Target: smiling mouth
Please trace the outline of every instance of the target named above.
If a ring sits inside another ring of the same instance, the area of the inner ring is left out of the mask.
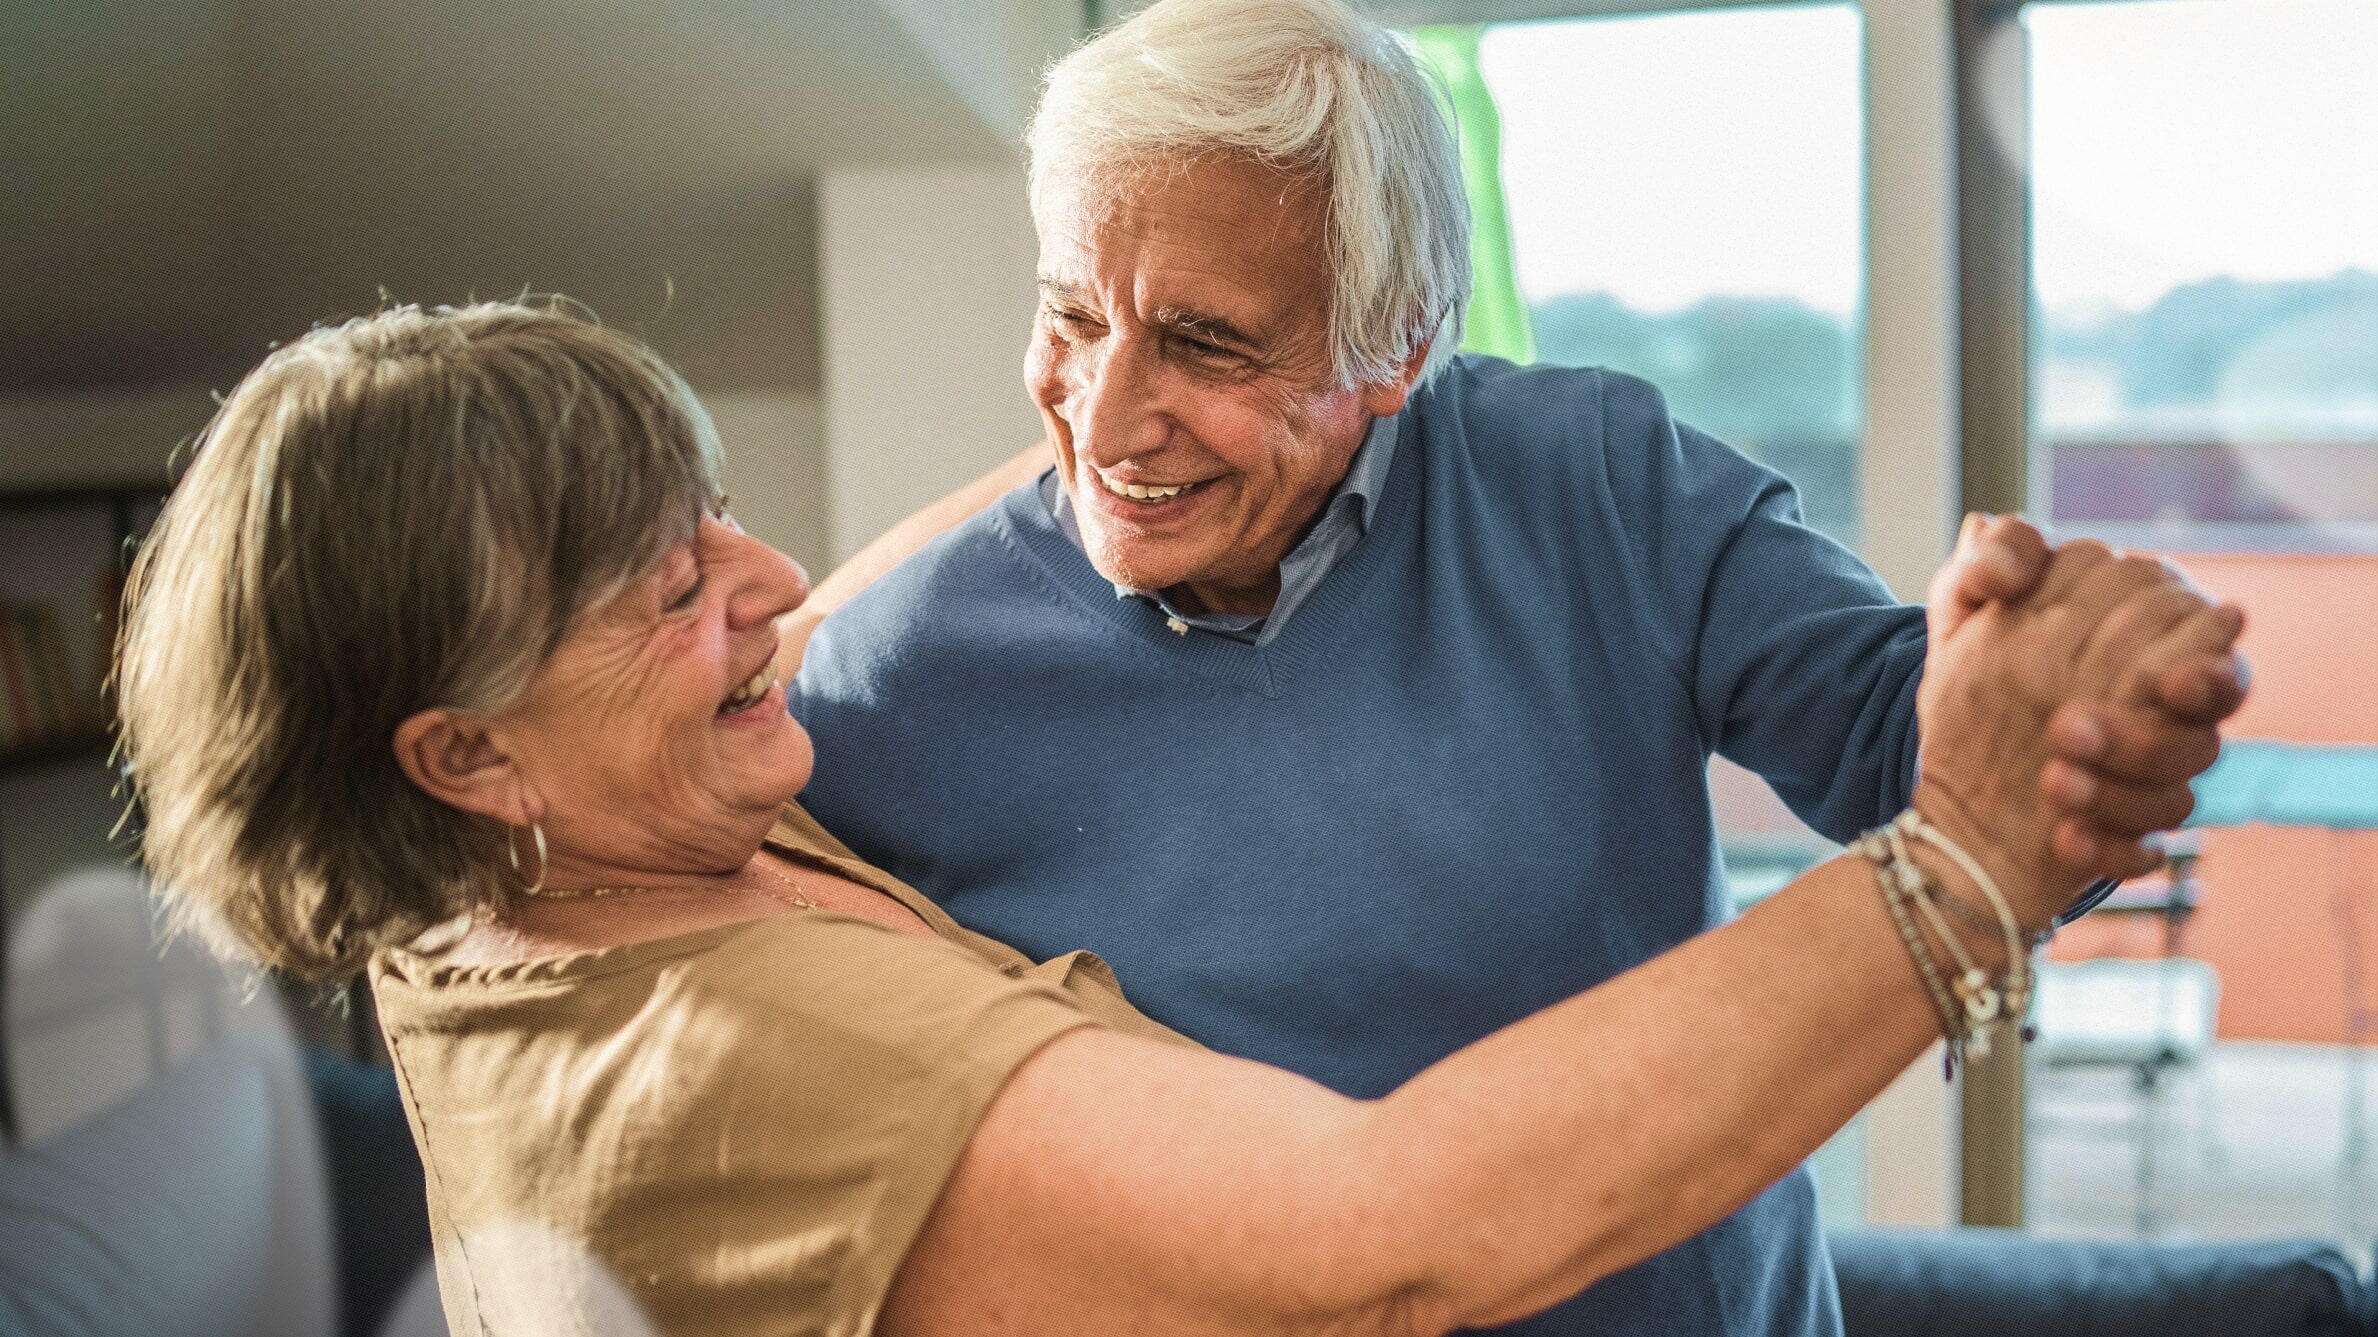
[[[774,681],[772,660],[763,664],[753,676],[740,685],[724,700],[715,713],[722,716],[750,708],[764,698]]]
[[[1154,505],[1197,492],[1210,484],[1210,479],[1185,484],[1153,485],[1118,483],[1092,471],[1092,475],[1103,490],[1115,497],[1144,505]]]

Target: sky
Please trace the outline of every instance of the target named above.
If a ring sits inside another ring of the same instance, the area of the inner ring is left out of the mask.
[[[1671,310],[1713,293],[1786,295],[1844,316],[1857,307],[1861,265],[1861,21],[1852,5],[1820,4],[1502,25],[1488,30],[1481,61],[1504,117],[1504,174],[1523,288],[1532,301],[1570,290],[1608,290],[1642,310]],[[2378,267],[2378,0],[2113,0],[2031,6],[2036,267],[2043,303],[2051,309],[2140,308],[2180,283],[2225,273],[2255,280],[2322,276],[2347,267]]]

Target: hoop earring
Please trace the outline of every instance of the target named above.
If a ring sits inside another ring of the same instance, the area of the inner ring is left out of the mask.
[[[529,824],[536,856],[537,873],[534,881],[521,889],[521,894],[535,895],[542,891],[547,870],[547,844],[539,823],[533,820]],[[521,864],[514,835],[516,828],[507,827],[507,855],[512,869],[516,875],[522,875]]]

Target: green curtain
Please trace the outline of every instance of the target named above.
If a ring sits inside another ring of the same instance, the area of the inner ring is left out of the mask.
[[[1463,348],[1525,364],[1535,360],[1535,349],[1529,314],[1518,288],[1500,170],[1500,121],[1495,102],[1478,66],[1478,54],[1482,25],[1425,26],[1412,30],[1417,51],[1441,78],[1458,134],[1465,186],[1472,215],[1471,253],[1474,289],[1465,317]]]

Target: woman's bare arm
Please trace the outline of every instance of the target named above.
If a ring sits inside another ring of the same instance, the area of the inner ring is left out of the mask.
[[[986,474],[902,520],[860,550],[818,583],[802,606],[780,621],[780,639],[783,649],[777,664],[780,677],[789,679],[798,669],[807,641],[824,618],[934,538],[990,505],[1000,496],[1037,476],[1050,463],[1050,447],[1044,442],[1032,446]]]
[[[1935,1015],[1862,859],[1824,863],[1738,920],[1454,1053],[1379,1101],[1354,1101],[1267,1066],[1084,1030],[1059,1038],[1018,1069],[989,1109],[901,1273],[884,1327],[897,1337],[1000,1334],[1429,1334],[1514,1321],[1683,1240],[1723,1218],[1811,1153],[1939,1036]],[[2162,665],[2227,654],[2238,624],[2207,606],[2184,612],[2148,565],[2085,554],[2052,574],[2067,596],[2046,611],[1987,610],[1935,651],[1924,688],[1927,750],[1917,806],[1993,867],[2032,925],[2046,923],[2084,878],[2046,853],[2055,816],[2039,794],[2041,720],[2061,701],[2133,692],[2142,667],[2113,645],[2154,645]],[[1916,857],[1952,894],[1979,899],[1961,873],[1923,847]],[[1994,953],[1977,935],[1966,946],[1987,962]]]
[[[1521,1318],[1708,1227],[1799,1163],[1939,1036],[1930,1007],[1862,862],[1845,858],[1822,866],[1738,921],[1452,1055],[1380,1101],[1359,1102],[1265,1065],[1086,1030],[1057,1039],[1013,1074],[973,1139],[895,1287],[884,1330],[895,1337],[1091,1334],[1433,1334]]]

